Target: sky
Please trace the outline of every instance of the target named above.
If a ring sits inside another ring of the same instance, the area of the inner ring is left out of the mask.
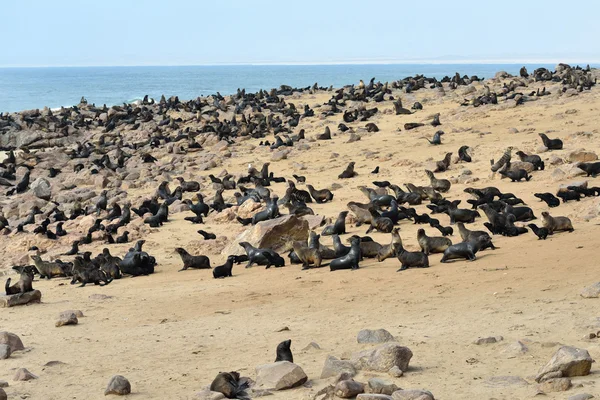
[[[346,63],[510,61],[555,61],[596,63],[600,61],[600,0],[582,0],[572,7],[559,0],[483,0],[307,0],[295,1],[273,0],[1,0],[0,13],[3,17],[0,26],[0,67],[169,65]]]

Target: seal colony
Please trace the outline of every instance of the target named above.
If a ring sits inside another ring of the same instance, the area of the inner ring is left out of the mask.
[[[216,95],[184,102],[175,97],[110,107],[92,105],[83,99],[77,106],[56,111],[34,110],[0,116],[1,146],[10,153],[2,165],[2,241],[7,249],[6,268],[25,264],[5,287],[12,293],[33,287],[52,294],[57,301],[91,290],[124,298],[118,291],[138,285],[150,286],[168,276],[172,283],[186,285],[189,279],[211,288],[235,287],[260,275],[260,287],[269,282],[301,277],[289,287],[306,285],[307,278],[361,280],[370,273],[403,271],[390,278],[405,281],[464,268],[480,270],[489,262],[513,256],[516,248],[565,244],[590,224],[579,216],[597,200],[596,168],[591,147],[586,135],[572,135],[546,127],[510,134],[491,127],[466,130],[484,115],[518,113],[542,103],[576,120],[578,114],[564,113],[565,107],[556,105],[594,96],[596,71],[560,65],[554,71],[529,78],[504,76],[483,81],[478,77],[455,76],[440,80],[417,76],[383,84],[376,81],[337,89],[316,86],[297,89],[287,87],[251,94],[241,90],[233,96]],[[224,371],[243,367],[226,349],[228,362],[217,367]],[[79,283],[86,288],[57,292],[67,279]],[[460,106],[467,90],[474,89],[468,108]],[[220,370],[213,366],[210,380],[202,375],[207,386]],[[221,377],[229,382],[240,381],[232,372]],[[296,226],[284,225],[291,215],[298,218]],[[294,343],[303,340],[292,328]],[[487,139],[495,135],[501,138],[500,144]],[[303,363],[303,356],[295,353],[296,362]],[[450,105],[439,113],[439,103]]]

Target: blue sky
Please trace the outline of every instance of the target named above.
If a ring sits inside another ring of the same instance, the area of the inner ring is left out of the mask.
[[[541,1],[441,0],[420,1],[396,0],[304,0],[300,1],[264,0],[179,0],[175,1],[135,0],[2,0],[0,4],[2,45],[0,52],[0,66],[192,65],[230,63],[319,63],[419,61],[530,60],[596,62],[600,61],[600,0],[586,0],[574,3],[552,0]]]

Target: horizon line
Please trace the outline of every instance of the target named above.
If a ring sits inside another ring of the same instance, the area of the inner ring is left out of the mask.
[[[97,68],[101,67],[110,68],[133,67],[200,67],[223,66],[322,66],[345,65],[466,65],[470,64],[483,65],[489,65],[504,64],[508,65],[525,64],[552,64],[556,63],[579,64],[600,64],[600,60],[593,60],[583,61],[577,58],[568,58],[560,60],[555,58],[547,59],[536,59],[500,58],[498,59],[423,59],[401,60],[362,60],[299,62],[294,61],[288,62],[283,61],[279,62],[241,62],[237,63],[229,62],[217,63],[185,64],[133,64],[111,65],[95,65],[91,64],[87,65],[10,65],[0,66],[0,69],[35,68]]]

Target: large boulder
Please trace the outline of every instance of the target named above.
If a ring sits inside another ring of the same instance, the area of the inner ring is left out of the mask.
[[[399,390],[393,393],[391,398],[394,400],[436,400],[431,392],[422,390],[416,390]]]
[[[12,352],[24,350],[25,348],[20,338],[15,334],[8,332],[0,332],[0,344],[7,344],[10,348],[12,354]]]
[[[356,353],[352,355],[352,361],[357,368],[381,372],[388,372],[392,367],[396,366],[403,371],[408,371],[409,363],[413,355],[412,350],[397,343],[386,343],[371,350],[367,350]]]
[[[48,201],[51,197],[51,186],[48,180],[44,178],[40,177],[30,184],[30,188],[36,197]]]
[[[300,366],[287,361],[281,361],[263,365],[256,367],[257,376],[255,385],[258,387],[268,389],[283,390],[293,388],[304,384],[308,378],[307,376]]]
[[[356,370],[352,362],[345,360],[340,360],[333,356],[328,356],[325,362],[320,378],[323,379],[339,375],[340,374],[347,374],[352,377],[356,375]]]
[[[395,340],[393,336],[387,330],[383,329],[369,330],[371,329],[364,329],[358,332],[357,339],[357,343],[381,343],[390,342]]]
[[[226,247],[221,253],[223,255],[241,255],[245,253],[239,243],[244,242],[248,242],[253,246],[259,248],[269,248],[279,252],[284,252],[290,249],[292,241],[306,241],[308,237],[309,225],[307,221],[299,218],[294,215],[285,215],[285,216],[267,221],[261,222],[243,232]]]
[[[545,366],[541,368],[535,380],[539,382],[552,378],[570,377],[579,376],[584,376],[589,374],[593,360],[587,350],[568,346],[563,346],[557,350],[551,359]]]

